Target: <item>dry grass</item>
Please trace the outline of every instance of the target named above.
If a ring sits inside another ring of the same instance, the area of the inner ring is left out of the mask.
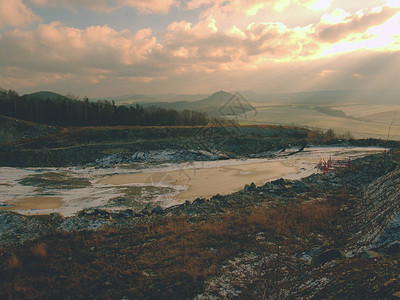
[[[33,255],[39,258],[43,258],[47,256],[47,245],[45,243],[41,242],[31,248],[31,251]]]
[[[272,230],[276,231],[277,234],[292,235],[306,235],[313,231],[323,230],[327,225],[328,220],[331,219],[336,212],[336,207],[332,207],[328,202],[317,202],[303,205],[301,204],[294,204],[270,210],[264,209],[255,209],[249,217],[249,222],[251,222],[254,217],[254,222],[265,222],[265,226]]]
[[[22,264],[15,254],[13,253],[7,260],[7,267],[10,269],[20,269],[22,266]]]
[[[138,225],[124,229],[108,229],[97,232],[77,232],[51,235],[26,247],[14,249],[16,253],[7,260],[0,256],[0,277],[8,278],[0,286],[0,298],[25,298],[35,294],[39,298],[63,298],[67,293],[72,298],[90,298],[97,297],[101,299],[128,297],[142,299],[166,299],[177,298],[182,299],[193,298],[196,294],[201,293],[206,279],[219,273],[223,264],[245,252],[266,252],[265,247],[261,249],[256,239],[256,233],[263,232],[273,244],[284,235],[291,251],[298,251],[298,242],[292,242],[300,235],[305,235],[312,231],[323,231],[335,213],[335,209],[326,202],[303,204],[295,204],[274,208],[261,207],[244,211],[232,212],[216,217],[211,217],[206,221],[191,222],[185,217],[170,216],[147,224]],[[12,275],[7,274],[3,264],[16,270]]]
[[[295,203],[275,208],[259,207],[251,209],[250,213],[245,215],[229,214],[226,215],[223,222],[224,226],[233,226],[238,227],[238,230],[254,232],[265,231],[278,235],[295,236],[302,235],[306,235],[314,231],[322,231],[329,227],[328,221],[331,220],[337,211],[337,207],[333,206],[327,201],[312,202],[314,203],[300,204]]]

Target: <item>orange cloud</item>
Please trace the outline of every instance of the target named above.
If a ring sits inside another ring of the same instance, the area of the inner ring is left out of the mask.
[[[206,6],[211,9],[200,18],[199,22],[193,23],[184,20],[171,23],[158,39],[150,28],[145,28],[136,32],[125,30],[116,30],[107,25],[99,26],[90,26],[84,29],[65,26],[59,22],[41,24],[34,30],[24,30],[18,29],[1,33],[0,38],[0,72],[3,76],[0,83],[27,84],[28,76],[20,74],[36,74],[41,78],[47,73],[57,81],[67,80],[72,84],[86,84],[98,86],[105,82],[129,86],[133,82],[137,84],[150,84],[156,82],[171,82],[179,77],[183,84],[203,78],[206,85],[206,80],[218,82],[218,78],[243,77],[253,74],[258,78],[264,78],[263,72],[273,73],[284,66],[295,75],[306,78],[302,72],[307,69],[312,76],[310,81],[327,84],[333,82],[347,84],[342,74],[347,74],[345,79],[363,81],[366,73],[381,72],[374,70],[374,65],[369,65],[367,70],[352,68],[343,73],[342,69],[348,68],[344,62],[339,68],[338,63],[310,68],[319,60],[332,57],[339,52],[343,55],[361,48],[333,48],[340,45],[337,41],[352,43],[374,38],[379,32],[370,32],[370,28],[381,24],[390,19],[397,10],[386,6],[369,11],[358,12],[354,14],[338,9],[322,17],[318,23],[300,27],[292,27],[282,22],[254,22],[249,24],[247,14],[256,13],[267,6],[272,8],[276,1],[267,1],[251,0],[247,2],[238,0],[226,1],[193,0],[189,2],[192,8]],[[111,4],[135,7],[141,13],[166,13],[177,2],[173,0],[161,2],[157,0],[147,2],[136,0],[100,1],[90,1],[91,9],[111,9]],[[232,14],[240,8],[243,17],[233,26],[222,26],[220,20],[222,14]],[[399,52],[399,39],[388,39],[393,52]],[[317,5],[318,1],[290,1],[291,5]],[[44,5],[50,0],[31,0]],[[69,0],[70,5],[79,5],[78,0]],[[7,73],[14,81],[4,81]],[[297,71],[291,71],[288,66],[297,66]],[[218,5],[221,9],[220,14],[214,10]],[[43,81],[44,84],[56,84],[51,81]],[[231,80],[224,79],[227,85]],[[59,3],[68,1],[54,0]],[[389,58],[394,61],[398,56]],[[153,8],[147,8],[152,2]],[[360,78],[353,74],[361,74]],[[280,83],[284,87],[288,83]]]
[[[313,31],[312,27],[298,28],[289,28],[281,23],[254,23],[249,25],[245,30],[241,30],[235,27],[223,31],[216,28],[212,18],[210,18],[195,25],[184,21],[172,23],[168,28],[164,38],[163,49],[162,54],[166,56],[171,53],[176,57],[180,56],[179,65],[181,68],[183,62],[187,64],[184,70],[199,70],[206,66],[207,70],[211,69],[218,70],[240,70],[257,68],[261,64],[266,61],[286,61],[303,59],[315,55],[319,50],[319,43],[312,37]],[[170,62],[174,59],[169,57]]]
[[[337,70],[325,69],[327,70],[322,70],[318,75],[318,76],[323,78],[329,76],[331,74],[333,74],[338,72]]]
[[[64,26],[58,22],[39,25],[35,31],[25,31],[17,30],[4,33],[0,39],[0,65],[24,65],[28,68],[50,69],[63,68],[74,72],[91,69],[100,69],[129,76],[164,76],[170,72],[201,72],[205,70],[209,72],[221,70],[242,70],[257,69],[270,62],[284,62],[310,60],[320,57],[330,44],[338,38],[343,38],[360,29],[375,25],[393,14],[392,8],[384,7],[379,10],[353,15],[336,11],[329,16],[325,16],[319,24],[302,27],[291,28],[282,23],[276,22],[250,23],[244,30],[234,27],[226,29],[218,28],[216,20],[211,16],[194,24],[186,21],[174,22],[169,25],[162,37],[162,44],[158,41],[149,28],[133,33],[127,30],[117,31],[108,26],[92,26],[82,29]],[[330,31],[336,33],[332,28],[338,28],[343,25],[348,26],[337,34],[328,35]],[[198,3],[204,3],[208,0],[202,0]]]
[[[209,7],[202,15],[206,17],[210,15],[225,15],[240,14],[249,16],[253,16],[264,10],[271,9],[278,11],[282,11],[291,6],[301,6],[309,9],[316,10],[326,9],[330,7],[333,1],[334,0],[266,0],[216,0],[192,0],[187,3],[186,8],[191,10],[203,7]]]
[[[54,22],[47,25],[42,23],[35,31],[26,31],[16,30],[4,33],[0,41],[0,66],[20,66],[29,69],[77,73],[84,72],[88,69],[102,69],[114,71],[122,67],[140,63],[148,58],[154,50],[160,47],[150,29],[143,29],[132,35],[129,31],[118,32],[106,25],[102,26],[92,26],[83,30],[71,27],[67,27],[58,22]]]
[[[33,13],[23,2],[22,0],[0,0],[0,28],[11,26],[9,27],[24,27],[33,23],[41,21],[41,18]]]

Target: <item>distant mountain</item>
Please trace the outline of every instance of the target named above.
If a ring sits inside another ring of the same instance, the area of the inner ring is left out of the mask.
[[[188,102],[198,101],[203,99],[207,97],[209,94],[153,94],[155,95],[150,95],[155,99],[157,99],[157,101],[166,102],[189,101]]]
[[[209,95],[203,94],[151,94],[147,95],[141,94],[129,94],[121,96],[113,97],[102,97],[90,99],[93,101],[102,100],[114,100],[118,104],[124,104],[126,105],[138,103],[139,104],[147,103],[162,102],[168,102],[189,101],[187,102],[197,101],[203,99]]]
[[[158,100],[152,97],[152,96],[141,94],[128,94],[130,95],[126,95],[114,97],[106,97],[92,98],[91,101],[106,100],[110,101],[114,100],[116,104],[118,104],[123,105],[121,104],[127,105],[136,103],[141,102],[154,102]]]
[[[148,106],[156,106],[168,109],[183,110],[187,109],[206,113],[210,116],[233,115],[241,114],[254,109],[249,102],[239,94],[233,94],[223,91],[219,91],[201,100],[189,102],[190,101],[161,102],[141,103],[141,105]]]

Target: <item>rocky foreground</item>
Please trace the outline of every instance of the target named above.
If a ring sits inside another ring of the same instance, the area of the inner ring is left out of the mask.
[[[399,240],[400,184],[400,151],[379,154],[354,161],[351,170],[325,174],[316,174],[299,181],[277,180],[261,186],[246,185],[242,191],[226,196],[217,195],[209,199],[200,199],[164,210],[158,208],[139,211],[127,210],[116,213],[97,209],[85,210],[70,219],[58,215],[27,217],[9,212],[0,212],[0,298],[65,299],[277,299],[285,298],[346,299],[366,298],[375,299],[400,298],[400,244]]]

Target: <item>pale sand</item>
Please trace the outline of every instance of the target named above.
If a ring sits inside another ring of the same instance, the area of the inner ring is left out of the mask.
[[[288,166],[279,161],[267,162],[244,164],[233,166],[227,166],[210,168],[182,170],[167,172],[139,173],[134,174],[116,175],[105,178],[99,181],[100,183],[112,185],[140,184],[151,185],[170,184],[180,186],[187,186],[187,190],[177,194],[174,199],[180,202],[187,200],[193,200],[199,197],[203,197],[208,198],[217,194],[225,195],[243,189],[244,185],[253,182],[257,185],[261,185],[269,180],[281,177],[287,174],[297,172],[297,167]]]
[[[17,210],[44,209],[57,209],[62,207],[63,201],[61,197],[28,197],[24,198],[19,198],[8,201],[6,203],[14,206],[6,207],[0,207],[0,210],[9,210],[13,211]]]

